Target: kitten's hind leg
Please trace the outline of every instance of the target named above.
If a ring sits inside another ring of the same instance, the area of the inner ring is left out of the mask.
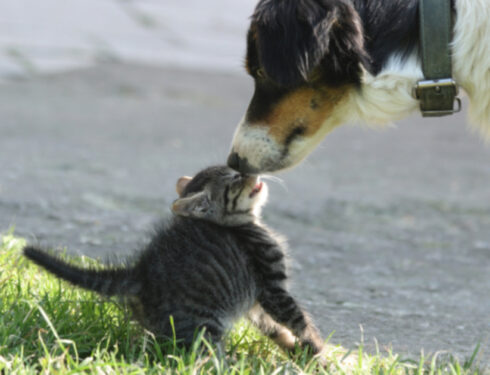
[[[300,308],[292,296],[281,286],[276,285],[263,291],[258,299],[261,306],[275,321],[290,329],[293,334],[298,337],[301,346],[310,348],[313,354],[318,354],[323,350],[324,343],[318,331],[307,314]]]
[[[295,348],[296,339],[290,330],[274,321],[263,309],[258,303],[248,312],[248,318],[253,325],[277,344],[286,351],[293,351]]]

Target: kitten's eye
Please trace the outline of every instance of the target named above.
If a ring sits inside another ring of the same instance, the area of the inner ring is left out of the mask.
[[[263,69],[261,68],[260,68],[256,70],[256,75],[257,77],[262,79],[265,78],[265,73]]]

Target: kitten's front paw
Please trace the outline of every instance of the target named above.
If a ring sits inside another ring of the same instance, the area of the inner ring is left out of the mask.
[[[309,338],[311,339],[306,339],[302,341],[302,347],[307,348],[308,348],[313,355],[317,355],[321,353],[323,349],[324,345],[323,341],[321,339],[317,338]]]
[[[305,339],[301,340],[300,345],[301,349],[307,349],[309,353],[313,356],[315,361],[323,368],[327,368],[330,364],[329,360],[325,357],[325,351],[326,346],[325,346],[323,341],[319,338],[313,339]]]

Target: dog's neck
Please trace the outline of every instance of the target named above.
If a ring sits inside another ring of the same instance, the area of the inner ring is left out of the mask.
[[[453,3],[456,11],[456,16],[452,46],[453,58],[453,76],[469,98],[470,103],[469,110],[470,122],[473,128],[486,140],[490,142],[490,10],[486,1],[463,0],[458,0]],[[411,95],[414,84],[423,77],[417,45],[412,48],[412,53],[406,57],[406,52],[394,52],[386,58],[377,74],[364,72],[361,87],[357,90],[351,90],[349,98],[345,103],[343,118],[337,121],[344,122],[359,122],[377,125],[388,124],[419,110],[419,103]],[[364,3],[364,1],[355,1],[355,3]]]
[[[405,117],[418,108],[418,101],[412,97],[411,93],[413,87],[417,81],[423,78],[420,62],[415,52],[414,53],[406,59],[398,55],[392,55],[382,69],[380,73],[374,76],[365,70],[361,87],[357,90],[352,90],[349,99],[346,103],[349,107],[347,122],[361,122],[376,125],[382,125]]]

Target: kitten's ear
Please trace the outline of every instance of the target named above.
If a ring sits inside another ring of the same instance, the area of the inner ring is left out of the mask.
[[[205,192],[200,192],[185,198],[180,198],[174,201],[172,208],[173,213],[177,215],[189,217],[189,216],[198,218],[202,218],[206,216],[211,207],[209,200]]]
[[[183,191],[187,185],[192,179],[192,177],[187,176],[183,176],[178,179],[176,186],[176,191],[180,197],[181,196],[182,196]]]

